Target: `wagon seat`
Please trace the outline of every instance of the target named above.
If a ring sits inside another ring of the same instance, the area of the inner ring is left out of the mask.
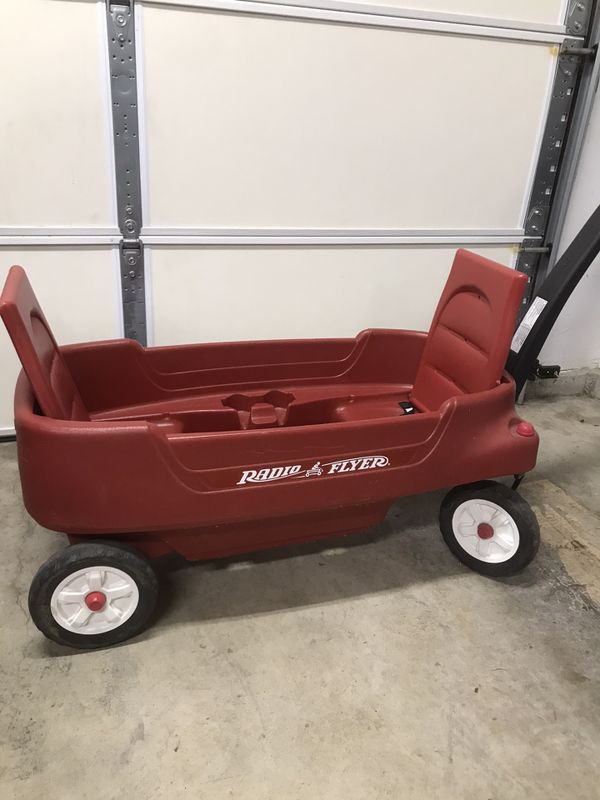
[[[494,388],[501,382],[527,279],[525,275],[472,252],[460,248],[456,253],[451,270],[434,315],[421,358],[412,389],[406,397],[416,412],[435,412],[448,400],[453,397],[481,392]],[[398,402],[367,400],[348,405],[338,412],[339,418],[346,420],[375,418],[406,413]]]

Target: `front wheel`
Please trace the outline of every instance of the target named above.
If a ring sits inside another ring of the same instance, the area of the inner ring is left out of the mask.
[[[539,527],[535,514],[529,505],[517,492],[502,484],[490,480],[455,488],[446,495],[440,509],[440,527],[443,537],[452,553],[470,568],[484,575],[498,577],[513,575],[529,564],[536,555],[540,543]]]
[[[144,556],[134,550],[124,546],[95,541],[72,545],[50,557],[38,571],[32,582],[29,594],[29,610],[34,623],[46,637],[58,643],[82,649],[91,649],[113,645],[136,635],[146,626],[155,607],[158,593],[158,581],[153,568]]]

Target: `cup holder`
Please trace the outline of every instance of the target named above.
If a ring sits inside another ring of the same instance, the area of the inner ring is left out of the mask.
[[[295,399],[294,394],[273,390],[264,394],[256,395],[234,394],[222,400],[223,406],[237,411],[242,429],[249,429],[279,427],[285,426],[288,414],[288,407]]]

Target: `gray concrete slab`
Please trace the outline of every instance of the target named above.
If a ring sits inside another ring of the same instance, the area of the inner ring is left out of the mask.
[[[30,580],[40,563],[63,544],[63,536],[43,531],[26,516],[21,503],[14,444],[0,446],[0,507],[3,523],[0,568],[0,797],[8,799],[115,800],[124,798],[289,800],[399,798],[498,800],[566,797],[585,800],[599,796],[600,756],[600,516],[600,402],[587,398],[560,399],[526,404],[521,412],[536,423],[543,437],[539,468],[522,486],[540,516],[543,544],[537,561],[521,575],[505,581],[488,580],[466,570],[447,550],[436,527],[440,493],[405,499],[394,505],[384,525],[365,534],[219,564],[185,565],[164,575],[162,613],[153,628],[131,643],[103,652],[75,653],[45,641],[27,618],[26,599]]]

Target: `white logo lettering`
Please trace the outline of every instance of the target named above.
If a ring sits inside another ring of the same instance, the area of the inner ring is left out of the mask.
[[[291,465],[293,466],[265,468],[260,470],[247,470],[243,472],[241,478],[236,485],[248,483],[258,483],[278,480],[296,475],[302,470],[302,465]]]
[[[268,467],[257,470],[245,470],[236,485],[242,485],[250,483],[264,483],[292,477],[304,477],[309,478],[323,475],[338,474],[387,467],[390,463],[386,456],[376,455],[374,456],[361,456],[348,459],[322,463],[318,460],[311,468],[304,468],[300,465]]]
[[[375,456],[359,457],[340,461],[330,462],[324,465],[330,467],[327,474],[357,471],[361,471],[369,469],[384,467],[389,466],[389,459],[385,456]]]

